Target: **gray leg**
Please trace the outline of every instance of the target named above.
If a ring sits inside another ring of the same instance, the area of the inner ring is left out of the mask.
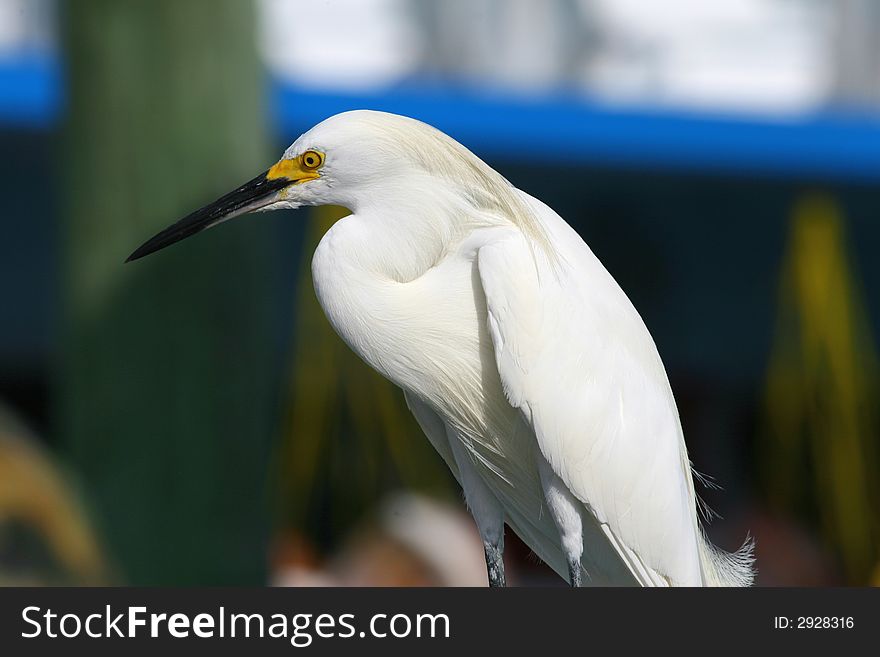
[[[484,544],[485,555],[487,567],[488,579],[490,587],[506,587],[506,582],[503,558],[503,539],[500,546]]]
[[[489,587],[502,587],[506,585],[503,557],[504,541],[504,512],[498,500],[478,472],[470,454],[458,433],[447,427],[447,434],[452,452],[459,472],[459,480],[462,486],[467,504],[475,521],[483,543],[487,566]]]
[[[580,561],[578,560],[568,559],[569,576],[569,580],[572,587],[578,588],[582,586],[582,571]]]

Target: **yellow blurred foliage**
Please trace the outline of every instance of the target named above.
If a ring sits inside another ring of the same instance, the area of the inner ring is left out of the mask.
[[[0,483],[0,524],[14,522],[22,524],[44,541],[62,574],[62,582],[93,585],[108,583],[105,560],[90,524],[74,493],[50,455],[42,450],[31,437],[8,418],[0,416]],[[23,575],[19,573],[0,574],[0,578],[11,584],[36,583],[58,583],[51,574],[41,573]]]
[[[768,372],[765,401],[767,432],[760,447],[762,474],[771,504],[796,515],[817,518],[822,538],[837,554],[851,583],[866,583],[878,561],[877,400],[877,356],[862,300],[862,293],[847,250],[844,221],[833,198],[813,193],[795,204],[781,273],[778,323]]]

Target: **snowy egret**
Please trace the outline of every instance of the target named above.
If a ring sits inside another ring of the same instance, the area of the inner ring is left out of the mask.
[[[691,469],[674,398],[655,344],[632,303],[578,234],[548,206],[516,188],[466,148],[442,132],[410,118],[373,111],[352,111],[330,117],[298,138],[275,165],[251,181],[162,231],[135,251],[128,260],[140,258],[223,221],[248,212],[327,204],[342,205],[352,212],[326,232],[312,259],[312,276],[317,297],[334,330],[364,361],[403,390],[409,409],[459,482],[484,544],[490,586],[505,585],[503,553],[505,523],[569,583],[658,586],[748,585],[752,578],[751,544],[731,554],[710,545],[701,528]],[[538,147],[530,156],[539,167],[545,159]]]

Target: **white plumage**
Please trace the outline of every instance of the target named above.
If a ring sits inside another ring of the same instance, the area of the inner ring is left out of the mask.
[[[317,297],[333,328],[361,358],[400,388],[425,434],[461,483],[485,544],[491,580],[503,583],[503,525],[507,524],[553,569],[571,582],[623,585],[744,585],[752,579],[750,544],[733,555],[714,549],[701,533],[689,461],[673,396],[654,342],[633,305],[581,238],[550,208],[516,188],[457,142],[423,123],[390,114],[357,110],[332,117],[303,135],[287,151],[282,162],[295,162],[311,151],[324,158],[317,177],[297,180],[246,210],[333,203],[353,211],[329,230],[315,252],[312,270]]]

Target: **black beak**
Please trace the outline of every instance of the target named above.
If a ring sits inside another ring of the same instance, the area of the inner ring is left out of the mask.
[[[267,178],[267,171],[217,200],[188,215],[159,233],[143,244],[128,257],[126,263],[139,259],[222,222],[266,205],[271,196],[291,183],[289,179],[283,177]]]

